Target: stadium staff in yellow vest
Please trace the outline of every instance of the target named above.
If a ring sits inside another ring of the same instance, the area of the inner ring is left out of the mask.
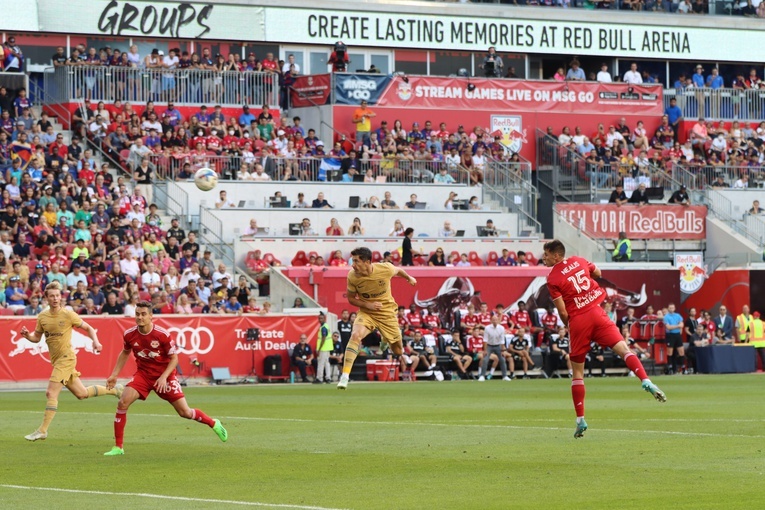
[[[627,237],[626,232],[620,232],[618,241],[615,241],[615,248],[612,253],[612,260],[615,262],[627,262],[631,260],[631,241]]]
[[[331,366],[329,362],[329,356],[334,347],[333,341],[329,326],[326,323],[326,317],[321,311],[318,318],[319,322],[319,328],[316,345],[317,363],[317,369],[314,383],[318,383],[322,382],[322,377],[325,384],[331,382]]]
[[[746,343],[749,339],[749,334],[750,324],[752,320],[752,315],[750,315],[750,310],[748,305],[743,305],[741,314],[736,317],[735,328],[736,328],[735,339],[735,343]]]
[[[755,311],[749,328],[749,341],[755,348],[760,358],[763,370],[765,370],[765,324],[760,318],[760,313]]]

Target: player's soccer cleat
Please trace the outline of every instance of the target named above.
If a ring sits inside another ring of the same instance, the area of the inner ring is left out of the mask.
[[[506,381],[512,381],[512,379],[508,376],[506,376],[501,380]]]
[[[482,374],[480,377],[479,375],[478,381],[482,382],[486,380],[484,376]]]
[[[579,438],[583,437],[584,433],[587,429],[588,427],[586,422],[585,422],[583,418],[581,421],[577,423],[577,425],[576,430],[574,434],[574,438]]]
[[[220,420],[216,419],[215,418],[214,423],[213,430],[222,442],[227,442],[227,431],[221,424]]]
[[[642,388],[647,392],[651,393],[657,401],[662,402],[666,402],[667,400],[666,396],[663,391],[658,388],[660,387],[647,380],[642,382]]]
[[[337,388],[337,389],[342,390],[348,389],[347,388],[349,381],[349,375],[347,374],[342,374],[338,383]]]
[[[24,436],[26,440],[31,441],[45,440],[47,437],[47,432],[41,432],[37,430],[36,431],[32,433],[25,436]]]
[[[121,384],[117,384],[115,387],[116,393],[116,398],[119,399],[120,399],[124,392],[125,387]]]
[[[117,446],[113,446],[112,449],[107,452],[106,452],[102,455],[106,456],[113,456],[124,455],[124,449]]]

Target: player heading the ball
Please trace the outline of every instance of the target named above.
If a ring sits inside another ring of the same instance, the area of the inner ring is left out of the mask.
[[[170,403],[181,417],[199,422],[209,426],[223,442],[227,441],[227,432],[218,419],[211,418],[199,409],[192,409],[188,406],[175,370],[178,360],[175,342],[166,330],[153,324],[152,305],[146,301],[141,301],[136,305],[135,318],[136,326],[125,331],[123,337],[123,350],[119,355],[111,375],[107,380],[107,388],[115,387],[117,378],[132,352],[136,358],[137,369],[131,380],[127,385],[118,403],[114,424],[115,446],[103,455],[109,456],[124,455],[123,443],[128,407],[138,399],[145,400],[152,390],[162,399]]]
[[[95,330],[75,313],[62,307],[62,285],[55,281],[48,284],[43,291],[49,306],[38,315],[35,330],[31,334],[24,325],[20,331],[21,336],[33,343],[38,343],[44,338],[49,350],[50,360],[53,367],[46,393],[46,404],[43,421],[38,429],[24,438],[30,441],[45,440],[47,436],[47,430],[57,411],[59,395],[64,386],[79,400],[106,395],[114,395],[120,397],[124,388],[120,385],[114,385],[108,389],[103,386],[93,386],[85,387],[79,377],[81,373],[76,370],[77,357],[71,343],[72,328],[76,327],[86,332],[92,341],[93,349],[98,354],[102,348]]]
[[[402,268],[398,268],[389,263],[372,263],[372,254],[369,248],[359,247],[352,251],[352,268],[347,277],[347,299],[350,304],[359,308],[353,327],[351,336],[345,352],[343,371],[337,387],[343,390],[347,388],[350,373],[360,347],[361,341],[375,329],[379,330],[382,337],[381,351],[385,350],[388,343],[392,353],[397,356],[403,355],[403,345],[397,317],[398,306],[391,293],[391,278],[398,276],[405,278],[413,287],[417,283],[416,279],[407,274]]]
[[[552,240],[544,245],[543,263],[552,268],[547,278],[547,286],[562,321],[569,327],[571,339],[570,346],[570,358],[573,374],[571,391],[576,414],[577,425],[574,437],[581,438],[588,427],[584,417],[585,388],[583,379],[585,358],[590,348],[591,340],[603,347],[608,347],[623,359],[628,368],[642,381],[642,388],[653,395],[660,402],[666,402],[666,396],[648,377],[642,364],[636,355],[631,352],[615,323],[611,321],[601,306],[605,298],[605,294],[595,279],[601,277],[601,271],[592,263],[580,257],[566,257],[564,244],[558,240]]]

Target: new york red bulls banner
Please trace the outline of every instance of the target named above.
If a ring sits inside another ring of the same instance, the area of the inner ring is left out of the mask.
[[[283,373],[289,370],[289,353],[304,332],[314,348],[318,329],[318,321],[316,316],[289,317],[285,316],[223,316],[194,315],[190,316],[155,316],[155,324],[166,329],[175,340],[179,351],[179,366],[184,375],[192,374],[192,359],[203,364],[204,370],[198,375],[208,377],[212,367],[228,367],[233,377],[250,373],[254,356],[256,373],[261,376],[265,356],[282,355]],[[51,372],[47,345],[43,342],[34,344],[21,337],[19,331],[23,325],[32,331],[35,327],[35,318],[0,318],[0,381],[47,380]],[[125,330],[135,325],[134,319],[121,317],[84,316],[84,320],[96,329],[104,350],[98,355],[93,352],[90,339],[81,331],[73,330],[72,343],[78,358],[77,367],[83,378],[108,378],[122,348],[122,335]],[[247,341],[247,331],[251,328],[259,328],[260,340],[253,342]],[[136,368],[132,357],[120,377],[129,377]]]
[[[616,206],[615,204],[587,204],[559,203],[556,208],[561,216],[574,226],[580,227],[589,235],[596,238],[618,239],[619,232],[626,232],[628,239],[670,239],[700,240],[706,237],[706,221],[707,210],[706,206],[651,205],[640,207],[633,205]]]
[[[308,107],[327,104],[331,93],[331,75],[327,74],[303,76],[298,76],[291,88],[291,106],[297,108]]]

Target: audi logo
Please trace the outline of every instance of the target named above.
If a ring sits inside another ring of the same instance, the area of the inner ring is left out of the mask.
[[[204,355],[208,353],[213,349],[215,339],[213,333],[206,327],[193,328],[187,327],[182,328],[174,327],[170,327],[166,329],[170,335],[175,335],[175,340],[178,352],[189,355],[194,354]]]

